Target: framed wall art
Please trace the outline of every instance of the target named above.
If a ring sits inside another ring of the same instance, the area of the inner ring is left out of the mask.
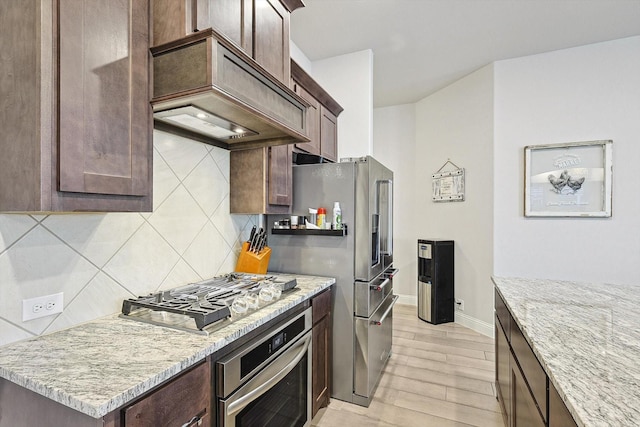
[[[449,202],[464,201],[465,189],[465,173],[464,168],[460,168],[448,159],[445,163],[436,173],[432,174],[432,201],[437,202]],[[454,170],[444,171],[442,170],[449,164],[456,168]]]
[[[547,145],[525,146],[525,216],[530,217],[612,217],[612,140],[600,140]]]

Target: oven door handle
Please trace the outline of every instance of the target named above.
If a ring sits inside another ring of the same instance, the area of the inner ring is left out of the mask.
[[[250,403],[265,393],[294,369],[294,368],[306,354],[311,342],[312,334],[309,332],[306,337],[301,340],[285,352],[278,357],[282,358],[290,356],[289,353],[299,348],[292,360],[285,365],[281,370],[263,381],[262,377],[268,375],[268,367],[250,381],[262,382],[262,384],[247,393],[228,405],[226,411],[226,417],[229,417],[240,411]]]

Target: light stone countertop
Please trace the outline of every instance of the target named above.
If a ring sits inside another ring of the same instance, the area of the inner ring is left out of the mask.
[[[130,319],[124,319],[115,314],[61,331],[0,347],[0,377],[95,418],[99,418],[120,407],[272,319],[310,298],[335,283],[335,278],[278,274],[282,276],[295,276],[297,280],[297,290],[286,293],[277,301],[206,336],[148,324]]]
[[[581,283],[565,281],[494,277],[493,281],[542,366],[579,426],[589,427],[594,426],[640,426],[640,286],[602,283]]]

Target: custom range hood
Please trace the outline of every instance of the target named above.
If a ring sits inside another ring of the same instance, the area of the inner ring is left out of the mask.
[[[252,148],[309,141],[306,126],[306,110],[309,105],[288,87],[267,72],[251,58],[233,44],[210,28],[172,42],[152,48],[153,62],[153,98],[151,102],[154,113],[154,128],[231,150]]]

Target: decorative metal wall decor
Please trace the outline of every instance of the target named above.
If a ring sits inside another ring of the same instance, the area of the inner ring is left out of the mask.
[[[435,202],[449,202],[464,201],[465,191],[465,173],[464,168],[460,168],[448,159],[437,172],[432,175],[432,200]],[[448,171],[442,171],[449,163],[456,169]]]
[[[525,146],[525,216],[530,217],[612,217],[612,140],[598,140],[547,145]]]

